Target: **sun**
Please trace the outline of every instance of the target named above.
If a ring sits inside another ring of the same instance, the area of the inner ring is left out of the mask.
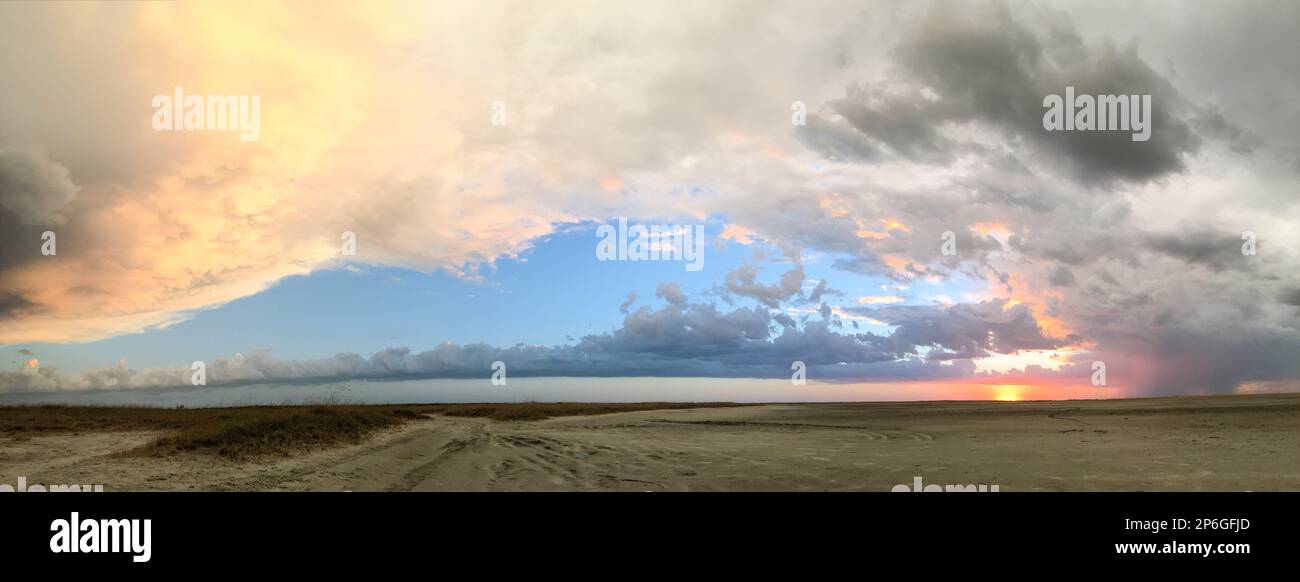
[[[1023,391],[1029,386],[1022,384],[1000,384],[998,385],[989,385],[993,389],[994,399],[998,401],[1005,401],[1010,402],[1023,400]]]

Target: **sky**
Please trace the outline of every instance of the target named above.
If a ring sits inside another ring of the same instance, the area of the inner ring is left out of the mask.
[[[207,384],[430,378],[489,380],[499,360],[513,377],[792,379],[799,361],[808,381],[846,384],[1031,386],[1036,397],[1215,394],[1300,388],[1300,56],[1296,2],[751,2],[710,2],[12,3],[0,9],[0,392],[67,392],[190,385],[194,362],[204,362]],[[1149,139],[1135,142],[1132,131],[1048,131],[1044,100],[1067,89],[1087,95],[1150,95]],[[160,129],[158,97],[235,95],[257,104],[256,127]],[[652,247],[679,253],[655,262],[601,254],[621,226],[678,225],[703,238],[654,240]],[[793,381],[773,399],[798,399],[802,385]]]

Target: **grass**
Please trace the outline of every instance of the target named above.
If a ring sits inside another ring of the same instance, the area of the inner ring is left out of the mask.
[[[94,432],[159,431],[165,434],[126,455],[157,456],[182,453],[208,453],[234,461],[291,455],[300,452],[359,442],[377,431],[431,415],[483,418],[499,421],[534,421],[556,416],[592,415],[643,410],[676,409],[739,405],[724,403],[506,403],[502,404],[442,404],[364,405],[348,404],[257,406],[230,408],[171,409],[144,407],[53,406],[20,406],[0,407],[0,435],[18,439],[47,434]]]
[[[287,408],[241,409],[241,413],[230,418],[189,426],[174,434],[162,436],[135,452],[151,455],[163,455],[176,452],[215,452],[218,456],[237,461],[270,456],[287,456],[296,452],[358,442],[377,430],[393,427],[407,419],[399,411],[335,406],[312,406]]]
[[[685,403],[649,402],[647,403],[607,403],[603,404],[583,403],[532,403],[432,405],[446,408],[438,412],[447,416],[466,417],[484,417],[499,421],[524,421],[539,420],[556,416],[583,416],[646,410],[665,410],[710,407],[719,407],[742,406],[734,403]]]

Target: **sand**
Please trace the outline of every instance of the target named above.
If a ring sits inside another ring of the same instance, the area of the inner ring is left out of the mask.
[[[179,454],[161,458],[129,458],[112,454],[140,445],[154,436],[148,433],[89,433],[0,439],[0,483],[16,485],[18,475],[36,483],[102,483],[107,491],[211,491],[887,491],[920,476],[926,484],[997,484],[1001,491],[1300,491],[1300,394],[1067,402],[977,402],[778,404],[749,407],[637,412],[507,423],[475,418],[431,417],[385,431],[360,444],[268,461],[235,463],[209,455]]]

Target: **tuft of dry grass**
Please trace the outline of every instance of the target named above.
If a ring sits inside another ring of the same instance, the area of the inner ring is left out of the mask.
[[[45,434],[124,431],[159,431],[165,434],[126,455],[157,456],[182,453],[206,453],[234,461],[291,455],[299,452],[359,442],[376,431],[435,414],[448,416],[486,418],[497,421],[534,421],[556,416],[592,415],[631,411],[729,406],[740,406],[732,403],[586,403],[421,404],[389,405],[324,404],[185,409],[138,407],[63,406],[57,405],[0,407],[0,435],[18,439]]]
[[[464,404],[442,405],[448,407],[440,412],[446,416],[469,417],[484,417],[499,421],[522,421],[539,420],[559,416],[583,416],[646,410],[662,410],[696,408],[742,406],[734,403],[691,403],[643,402],[641,403],[516,403],[494,404]]]
[[[16,437],[58,433],[101,432],[148,430],[177,430],[193,424],[201,416],[214,416],[219,409],[171,409],[127,406],[119,407],[50,405],[0,406],[0,434]]]
[[[311,406],[307,407],[273,407],[246,409],[228,418],[193,425],[171,434],[160,437],[136,452],[156,456],[175,452],[210,451],[223,458],[238,461],[270,456],[288,456],[294,453],[361,441],[375,431],[396,426],[409,418],[392,410],[349,406]]]

